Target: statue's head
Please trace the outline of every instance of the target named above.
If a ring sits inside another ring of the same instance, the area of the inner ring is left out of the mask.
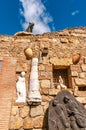
[[[64,103],[68,103],[70,99],[68,96],[64,96],[64,100],[63,98],[64,102]]]
[[[22,78],[23,77],[25,76],[25,72],[23,70],[21,73]]]

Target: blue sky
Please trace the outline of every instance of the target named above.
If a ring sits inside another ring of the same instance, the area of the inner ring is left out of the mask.
[[[37,34],[40,33],[56,31],[62,30],[66,28],[68,28],[80,26],[86,26],[86,0],[11,0],[5,1],[7,0],[1,0],[0,7],[0,34],[3,34],[14,35],[16,32],[23,31],[27,28],[29,22],[34,22],[35,24],[33,31],[33,33]]]

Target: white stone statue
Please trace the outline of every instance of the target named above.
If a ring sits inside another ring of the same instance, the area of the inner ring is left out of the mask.
[[[16,101],[17,102],[26,102],[26,88],[25,77],[25,73],[26,72],[22,71],[20,76],[18,76],[18,79],[16,84],[17,96],[18,97]]]
[[[57,87],[59,89],[66,89],[67,87],[68,86],[64,85],[64,82],[61,76],[59,76],[59,83]]]
[[[32,60],[32,64],[30,76],[30,82],[29,87],[28,98],[28,102],[41,102],[41,97],[39,85],[38,74],[38,58],[33,58]]]

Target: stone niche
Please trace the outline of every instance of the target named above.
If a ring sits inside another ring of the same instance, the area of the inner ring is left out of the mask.
[[[59,82],[59,76],[61,76],[63,80],[63,82],[67,87],[68,89],[72,89],[72,84],[70,74],[71,74],[70,71],[70,66],[54,66],[53,69],[53,87],[57,88],[57,86]]]

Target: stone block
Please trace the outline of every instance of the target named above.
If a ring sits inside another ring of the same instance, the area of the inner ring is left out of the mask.
[[[49,102],[48,102],[44,105],[43,110],[44,108],[44,112],[45,114],[49,106]]]
[[[78,72],[76,71],[72,71],[71,74],[73,77],[77,77],[78,76]]]
[[[44,117],[42,116],[40,116],[35,118],[34,117],[33,122],[34,122],[33,127],[36,128],[42,128],[43,127],[43,123]]]
[[[12,108],[11,115],[14,116],[18,114],[19,113],[18,106],[12,106]]]
[[[76,98],[80,103],[85,104],[86,104],[86,97],[76,97]]]
[[[41,66],[40,64],[38,68],[39,70],[40,71],[45,71],[45,66],[41,64]]]
[[[47,57],[43,57],[43,63],[44,65],[48,64],[48,58]]]
[[[80,73],[79,72],[79,77],[82,78],[86,78],[86,73],[84,72]]]
[[[70,43],[78,44],[79,42],[79,40],[75,38],[71,37],[67,40],[69,40],[69,44]]]
[[[57,95],[57,93],[61,90],[56,89],[52,88],[54,89],[49,89],[49,95]]]
[[[80,65],[71,65],[70,68],[71,71],[75,71],[79,73],[81,72],[81,70]]]
[[[44,95],[48,95],[49,93],[49,89],[47,88],[42,88],[41,90],[41,94]]]
[[[21,118],[22,117],[23,118],[27,116],[28,114],[29,116],[29,110],[30,112],[29,106],[23,106],[25,107],[21,108],[19,112]]]
[[[42,101],[44,102],[48,102],[52,99],[48,97],[50,96],[42,95]]]
[[[68,39],[66,38],[61,38],[60,41],[62,43],[68,43]]]
[[[41,88],[50,88],[50,80],[41,80]]]
[[[64,58],[52,57],[54,58],[50,58],[50,63],[54,65],[58,65],[61,66],[59,65],[66,66],[70,66],[68,65],[72,64],[72,58]]]
[[[83,72],[86,72],[86,65],[84,63],[81,67]]]
[[[23,71],[27,72],[27,64],[25,63],[20,64],[18,63],[16,67],[16,72],[20,72]]]
[[[43,111],[43,109],[41,105],[37,106],[31,106],[30,115],[32,117],[34,117],[39,116],[44,114]]]
[[[23,125],[24,129],[32,129],[33,127],[33,119],[28,117],[27,116],[24,120]]]
[[[23,126],[23,121],[21,117],[15,117],[14,122],[14,129],[18,129]]]
[[[75,84],[80,87],[85,86],[86,86],[86,78],[84,79],[76,78],[75,80]]]
[[[53,65],[49,64],[45,66],[45,70],[51,72],[52,72],[52,66]]]

